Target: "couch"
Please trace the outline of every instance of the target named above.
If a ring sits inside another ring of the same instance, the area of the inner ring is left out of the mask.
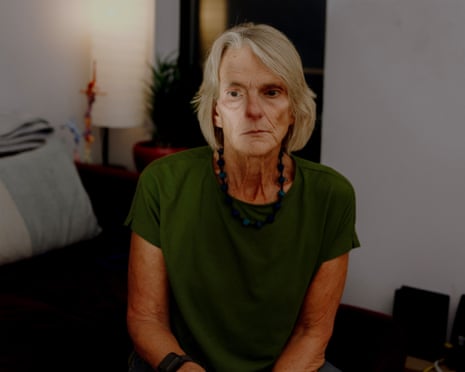
[[[73,225],[87,225],[80,239],[68,232],[69,244],[61,245],[56,243],[29,250],[21,257],[8,256],[7,262],[0,263],[0,371],[14,372],[41,371],[127,371],[127,357],[132,348],[127,332],[125,319],[127,262],[130,232],[123,224],[135,190],[138,174],[123,169],[63,161],[57,170],[58,159],[63,154],[54,152],[45,156],[46,164],[35,164],[39,153],[30,152],[25,162],[13,165],[20,177],[14,177],[5,170],[6,157],[0,159],[0,181],[7,179],[23,180],[32,191],[38,188],[37,177],[53,179],[53,198],[47,202],[54,204],[60,193],[69,194],[59,188],[60,181],[71,195],[79,201],[80,206],[87,206],[86,214],[69,218]],[[328,347],[328,359],[345,372],[403,372],[405,357],[401,331],[390,316],[342,303],[338,312],[333,336]],[[76,200],[69,203],[61,201],[60,206],[60,229],[70,229],[66,216],[76,213]],[[34,181],[26,181],[38,166],[44,167]],[[30,204],[37,199],[47,199],[46,195],[38,196],[33,192]],[[18,187],[12,187],[10,182],[10,192],[17,192]],[[74,210],[63,211],[70,204]],[[39,208],[53,211],[53,206]],[[20,196],[27,199],[25,192]]]
[[[76,241],[77,233],[67,233],[71,243],[63,246],[50,243],[47,248],[41,247],[41,252],[31,252],[25,257],[10,257],[0,265],[0,371],[126,371],[128,357],[131,347],[125,323],[127,259],[130,232],[122,225],[135,190],[138,174],[120,169],[72,162],[71,158],[58,160],[62,155],[56,152],[42,156],[48,150],[45,145],[42,150],[36,150],[9,158],[0,158],[0,181],[7,183],[19,178],[27,183],[33,167],[44,165],[36,157],[42,157],[54,165],[46,165],[41,173],[41,178],[52,178],[55,185],[53,202],[60,199],[60,174],[74,181],[75,186],[65,185],[82,206],[89,200],[94,215],[84,216],[88,221],[71,220],[73,225],[87,225],[86,231],[81,228],[82,239]],[[12,160],[20,177],[15,177],[8,173],[3,164]],[[1,213],[11,219],[14,213],[3,208],[6,204],[0,197]],[[37,189],[37,185],[30,181],[29,190]],[[79,209],[74,199],[70,204],[74,210]],[[61,208],[66,209],[67,202],[60,201]],[[11,193],[17,192],[18,187],[11,187]],[[22,199],[27,199],[29,195],[22,195]],[[24,164],[19,161],[26,157]]]

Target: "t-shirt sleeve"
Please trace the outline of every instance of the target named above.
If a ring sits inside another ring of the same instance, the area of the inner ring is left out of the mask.
[[[356,205],[355,192],[351,184],[344,179],[343,182],[339,182],[334,185],[331,194],[326,225],[325,242],[325,247],[324,252],[321,258],[322,262],[335,258],[349,251],[354,248],[361,247],[356,230]]]
[[[150,167],[149,167],[144,170],[140,176],[134,197],[127,217],[124,224],[129,227],[135,233],[156,246],[160,247],[160,207],[157,181]]]

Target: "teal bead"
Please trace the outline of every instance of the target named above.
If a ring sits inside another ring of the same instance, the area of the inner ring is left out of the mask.
[[[275,216],[276,215],[272,214],[268,216],[267,217],[266,222],[270,224],[270,223],[274,222]]]

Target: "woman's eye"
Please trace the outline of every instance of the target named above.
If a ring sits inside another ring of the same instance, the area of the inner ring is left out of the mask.
[[[281,92],[277,89],[270,89],[265,92],[266,95],[270,97],[275,97],[279,95],[280,93]]]
[[[235,98],[240,96],[240,92],[238,91],[228,91],[227,94],[229,96]]]

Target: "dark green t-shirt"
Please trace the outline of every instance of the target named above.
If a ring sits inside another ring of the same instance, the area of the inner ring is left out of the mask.
[[[270,369],[284,347],[293,329],[309,283],[321,263],[347,252],[360,245],[355,230],[355,195],[351,184],[341,175],[330,168],[294,156],[296,170],[293,185],[283,200],[281,209],[277,214],[274,222],[261,228],[245,227],[231,216],[231,209],[226,203],[213,169],[211,148],[201,147],[159,159],[147,167],[141,175],[134,200],[126,224],[143,238],[162,249],[166,263],[171,289],[171,318],[173,331],[184,350],[205,365],[208,371],[233,372],[265,371]],[[235,200],[234,204],[244,215],[255,218],[271,213],[272,204],[257,206]]]

